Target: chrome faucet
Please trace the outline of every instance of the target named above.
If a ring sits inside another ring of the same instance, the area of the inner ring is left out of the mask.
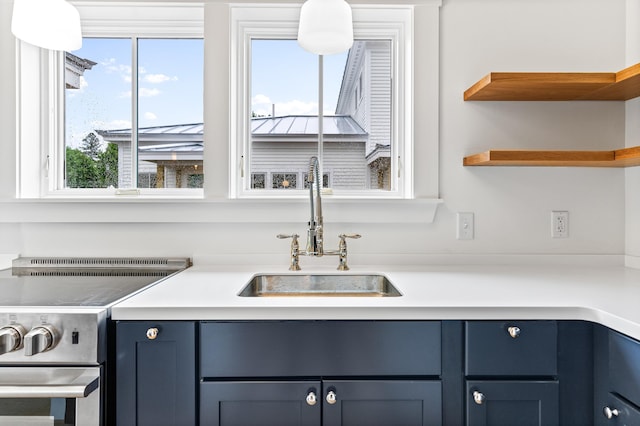
[[[310,158],[309,167],[308,178],[310,202],[310,214],[309,227],[307,231],[307,244],[306,249],[307,255],[317,256],[319,257],[323,255],[323,220],[322,213],[321,192],[322,182],[319,175],[319,162],[317,157],[314,156]],[[314,206],[314,196],[313,192],[314,182],[317,189],[316,194],[315,209]]]
[[[325,251],[323,247],[323,222],[321,192],[322,182],[320,179],[319,162],[317,157],[313,156],[310,160],[309,165],[309,171],[307,180],[309,184],[310,210],[310,219],[308,223],[306,250],[302,251],[299,249],[298,234],[284,235],[286,234],[278,234],[277,239],[292,238],[291,247],[291,260],[289,270],[296,271],[300,270],[299,261],[299,255],[318,257],[326,255],[339,255],[339,264],[337,269],[343,271],[349,270],[347,263],[347,249],[346,238],[351,238],[356,239],[362,236],[358,234],[340,234],[338,250],[329,250]],[[314,200],[314,181],[316,188],[315,203]]]

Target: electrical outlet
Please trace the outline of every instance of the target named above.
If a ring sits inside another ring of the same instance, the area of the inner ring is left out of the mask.
[[[569,211],[552,211],[551,213],[552,238],[568,238],[569,215]]]
[[[459,240],[470,240],[474,239],[474,213],[470,212],[457,212],[457,227],[456,238]]]

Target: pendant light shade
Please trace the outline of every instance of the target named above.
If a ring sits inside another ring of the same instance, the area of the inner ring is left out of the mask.
[[[353,24],[351,8],[345,0],[307,0],[303,5],[300,12],[298,35],[298,44],[309,52],[320,55],[328,55],[342,52],[349,49],[353,43]]]
[[[52,50],[70,51],[79,49],[82,45],[82,36],[79,12],[74,6],[64,0],[14,0],[14,4],[11,28],[13,34],[20,39],[36,46]]]

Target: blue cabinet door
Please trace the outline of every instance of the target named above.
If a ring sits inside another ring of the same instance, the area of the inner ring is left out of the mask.
[[[195,324],[190,322],[167,322],[125,321],[116,323],[116,417],[118,426],[163,426],[187,426],[196,424],[196,385],[197,381],[195,359]]]
[[[559,386],[557,381],[467,381],[467,426],[555,426],[559,424]]]
[[[427,381],[393,380],[363,380],[359,381],[323,381],[323,426],[413,426],[442,425],[442,395],[441,382],[437,380]]]
[[[282,381],[258,382],[254,381],[238,382],[228,382],[203,382],[200,387],[201,391],[200,404],[200,424],[210,426],[321,426],[321,385],[319,381]]]

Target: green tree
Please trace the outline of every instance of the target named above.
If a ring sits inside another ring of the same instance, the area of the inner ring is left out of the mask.
[[[80,150],[68,147],[66,149],[66,175],[67,187],[72,188],[94,188],[98,178],[97,170],[95,162],[91,157]]]
[[[110,187],[108,186],[118,187],[118,146],[113,143],[108,143],[105,151],[98,154],[97,168],[98,174],[101,179],[101,187]]]
[[[99,157],[102,151],[102,145],[97,135],[93,131],[84,138],[80,147],[80,150],[88,156],[95,161],[99,160]]]

